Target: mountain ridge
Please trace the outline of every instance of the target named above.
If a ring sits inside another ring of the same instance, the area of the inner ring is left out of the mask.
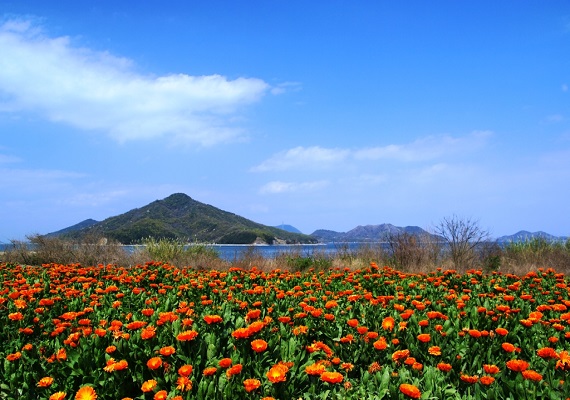
[[[272,244],[285,243],[289,244],[316,243],[315,239],[310,236],[291,232],[257,223],[235,214],[195,200],[183,193],[175,193],[161,200],[154,201],[140,208],[135,208],[122,214],[85,226],[81,226],[84,222],[47,235],[65,238],[81,238],[89,235],[106,237],[124,244],[136,244],[149,237],[177,239],[210,243],[229,244]]]

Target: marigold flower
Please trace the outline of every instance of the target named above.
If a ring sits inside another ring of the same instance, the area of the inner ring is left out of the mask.
[[[157,384],[157,381],[153,379],[143,382],[141,389],[144,393],[152,391],[156,386]]]
[[[261,386],[261,382],[257,379],[245,379],[243,383],[246,392],[251,392],[255,390]]]
[[[508,330],[507,330],[503,328],[496,328],[495,330],[495,334],[496,333],[502,336],[506,336],[508,334]]]
[[[270,368],[270,369],[266,374],[269,381],[275,384],[275,383],[282,382],[286,381],[286,373],[288,372],[288,368],[285,365],[281,364],[277,364]]]
[[[567,351],[561,351],[558,355],[558,361],[556,362],[555,369],[559,369],[559,368],[566,371],[570,369],[570,353]]]
[[[417,337],[417,338],[420,342],[425,343],[429,342],[431,339],[431,338],[430,334],[425,333],[423,334],[419,334]]]
[[[524,379],[533,381],[538,382],[542,380],[543,379],[542,375],[537,372],[536,371],[527,369],[527,370],[522,371],[522,375],[524,378]]]
[[[402,350],[399,350],[395,351],[392,355],[392,359],[393,361],[398,363],[402,360],[404,360],[409,357],[410,352],[406,349]]]
[[[217,315],[207,315],[203,317],[204,320],[208,325],[222,322],[223,320],[221,316]]]
[[[141,339],[146,340],[148,340],[154,338],[156,335],[156,328],[152,326],[146,326],[141,332]]]
[[[320,375],[320,379],[323,381],[333,384],[339,383],[343,381],[343,376],[341,373],[337,372],[331,372],[325,371]]]
[[[537,350],[537,355],[542,358],[545,359],[554,359],[558,358],[558,354],[557,353],[553,348],[549,347],[545,347]]]
[[[509,369],[516,372],[521,372],[529,368],[529,363],[523,360],[518,359],[514,359],[509,361],[506,364]]]
[[[97,399],[97,394],[95,390],[90,386],[83,386],[77,391],[75,396],[75,400],[93,400]]]
[[[166,400],[168,396],[168,392],[165,390],[161,390],[157,392],[156,392],[154,396],[153,395],[153,400]]]
[[[116,346],[110,345],[112,346],[108,346],[105,351],[106,351],[107,354],[111,354],[117,350]]]
[[[500,372],[500,369],[495,365],[491,364],[485,364],[484,366],[483,364],[483,368],[486,374],[496,374]]]
[[[309,375],[320,375],[324,372],[326,371],[326,366],[322,363],[314,363],[305,367],[305,372]]]
[[[195,339],[198,335],[198,332],[193,330],[187,330],[182,332],[177,335],[177,340],[180,341],[191,341]]]
[[[492,384],[495,380],[495,378],[491,376],[485,375],[487,376],[483,376],[479,379],[480,383],[486,386],[488,386]]]
[[[443,372],[448,372],[452,370],[452,366],[451,364],[440,362],[442,363],[438,363],[437,366],[438,369]]]
[[[357,327],[359,322],[358,321],[357,319],[351,319],[347,321],[347,324],[351,327],[355,328]]]
[[[44,377],[39,380],[37,384],[38,387],[47,387],[51,386],[54,380],[52,377]]]
[[[124,359],[114,364],[114,370],[116,371],[120,371],[128,368],[128,362]]]
[[[250,331],[247,327],[243,327],[237,329],[232,332],[232,336],[237,339],[241,339],[248,338],[250,335]]]
[[[154,370],[155,370],[161,367],[163,363],[162,359],[159,357],[153,357],[147,361],[147,365],[149,369]]]
[[[208,367],[204,369],[202,373],[205,376],[210,376],[216,373],[217,369],[216,367]]]
[[[256,339],[251,342],[251,346],[252,350],[258,353],[262,352],[266,350],[268,345],[266,341],[261,339]]]
[[[176,351],[174,347],[172,346],[165,346],[160,349],[159,352],[162,356],[169,356],[175,353]]]
[[[226,376],[229,378],[233,376],[234,375],[240,374],[243,368],[244,367],[240,364],[235,364],[226,371]]]
[[[181,376],[188,376],[192,373],[193,369],[192,365],[189,365],[188,364],[181,366],[178,370],[178,374]]]
[[[478,380],[478,376],[472,376],[464,374],[461,374],[460,377],[461,380],[467,383],[471,384],[475,384]]]
[[[187,377],[189,376],[179,376],[177,380],[177,384],[176,389],[182,391],[190,391],[192,388],[192,381]]]
[[[393,331],[391,330],[393,330],[395,326],[395,322],[394,318],[390,317],[387,317],[383,319],[382,324],[382,328],[385,330]]]
[[[64,400],[66,396],[66,393],[61,391],[54,393],[49,397],[49,400]]]
[[[16,353],[8,354],[6,357],[7,360],[11,362],[14,361],[18,360],[21,356],[21,352],[14,352]]]
[[[400,385],[399,390],[405,395],[411,398],[415,399],[419,399],[421,396],[421,391],[415,386],[411,384],[408,384],[404,383]]]
[[[474,338],[478,338],[481,337],[481,332],[479,330],[473,329],[469,329],[468,332],[469,335]]]
[[[506,342],[503,342],[501,346],[503,350],[509,353],[511,353],[515,351],[516,349],[516,347],[510,343]]]
[[[381,371],[382,367],[381,366],[378,362],[374,361],[376,362],[372,362],[368,368],[368,372],[371,374],[373,374],[377,372]]]
[[[430,348],[429,346],[428,353],[431,355],[436,356],[440,356],[441,354],[441,348],[438,346],[431,346]]]
[[[221,368],[227,368],[231,366],[232,364],[232,359],[230,358],[222,358],[218,363]]]

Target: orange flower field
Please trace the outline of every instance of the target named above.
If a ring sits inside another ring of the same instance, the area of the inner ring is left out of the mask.
[[[161,263],[151,262],[133,267],[64,265],[29,266],[1,264],[0,309],[0,399],[236,399],[561,399],[570,398],[570,297],[567,277],[552,270],[539,270],[523,276],[475,271],[460,274],[451,270],[438,270],[428,274],[407,274],[373,264],[362,270],[337,269],[299,272],[232,269],[225,271],[180,268]]]

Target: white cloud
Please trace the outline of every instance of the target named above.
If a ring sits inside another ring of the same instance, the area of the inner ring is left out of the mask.
[[[344,167],[347,162],[366,162],[382,160],[386,160],[406,163],[423,162],[458,155],[462,156],[484,147],[492,133],[487,131],[476,131],[470,134],[460,137],[454,137],[446,135],[426,137],[407,144],[392,144],[384,146],[362,148],[358,149],[324,148],[319,146],[307,147],[300,146],[276,154],[252,169],[253,172],[281,171],[295,169],[312,170],[335,166]]]
[[[292,192],[309,192],[321,189],[329,185],[328,181],[322,180],[321,181],[307,182],[291,182],[273,181],[266,184],[260,189],[260,194],[274,194]]]
[[[0,88],[1,110],[35,111],[50,120],[65,123],[81,129],[102,131],[119,141],[167,137],[174,140],[209,145],[239,138],[244,132],[231,122],[242,106],[259,100],[270,88],[263,80],[252,78],[241,78],[230,80],[220,75],[196,76],[181,74],[154,77],[140,74],[136,72],[132,61],[109,54],[75,46],[69,37],[49,37],[29,21],[11,20],[0,26]]]
[[[282,83],[277,85],[272,88],[271,91],[272,94],[277,95],[285,93],[291,91],[299,91],[303,88],[302,87],[301,83],[297,82],[284,82]]]
[[[351,151],[344,149],[328,149],[317,146],[309,147],[304,147],[300,146],[277,154],[252,169],[253,172],[258,172],[295,169],[299,168],[304,169],[308,168],[315,169],[327,168],[345,160]]]

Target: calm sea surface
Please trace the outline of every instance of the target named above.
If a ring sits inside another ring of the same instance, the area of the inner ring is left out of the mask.
[[[217,251],[221,259],[229,261],[235,261],[251,255],[260,255],[266,258],[271,258],[283,254],[288,254],[304,256],[306,257],[316,255],[332,255],[340,253],[354,252],[364,247],[376,248],[381,247],[385,250],[387,245],[383,243],[369,243],[343,242],[341,243],[333,243],[310,245],[206,245]],[[142,246],[132,246],[128,245],[123,247],[128,251],[134,251]],[[3,251],[12,244],[0,243],[0,251]]]

